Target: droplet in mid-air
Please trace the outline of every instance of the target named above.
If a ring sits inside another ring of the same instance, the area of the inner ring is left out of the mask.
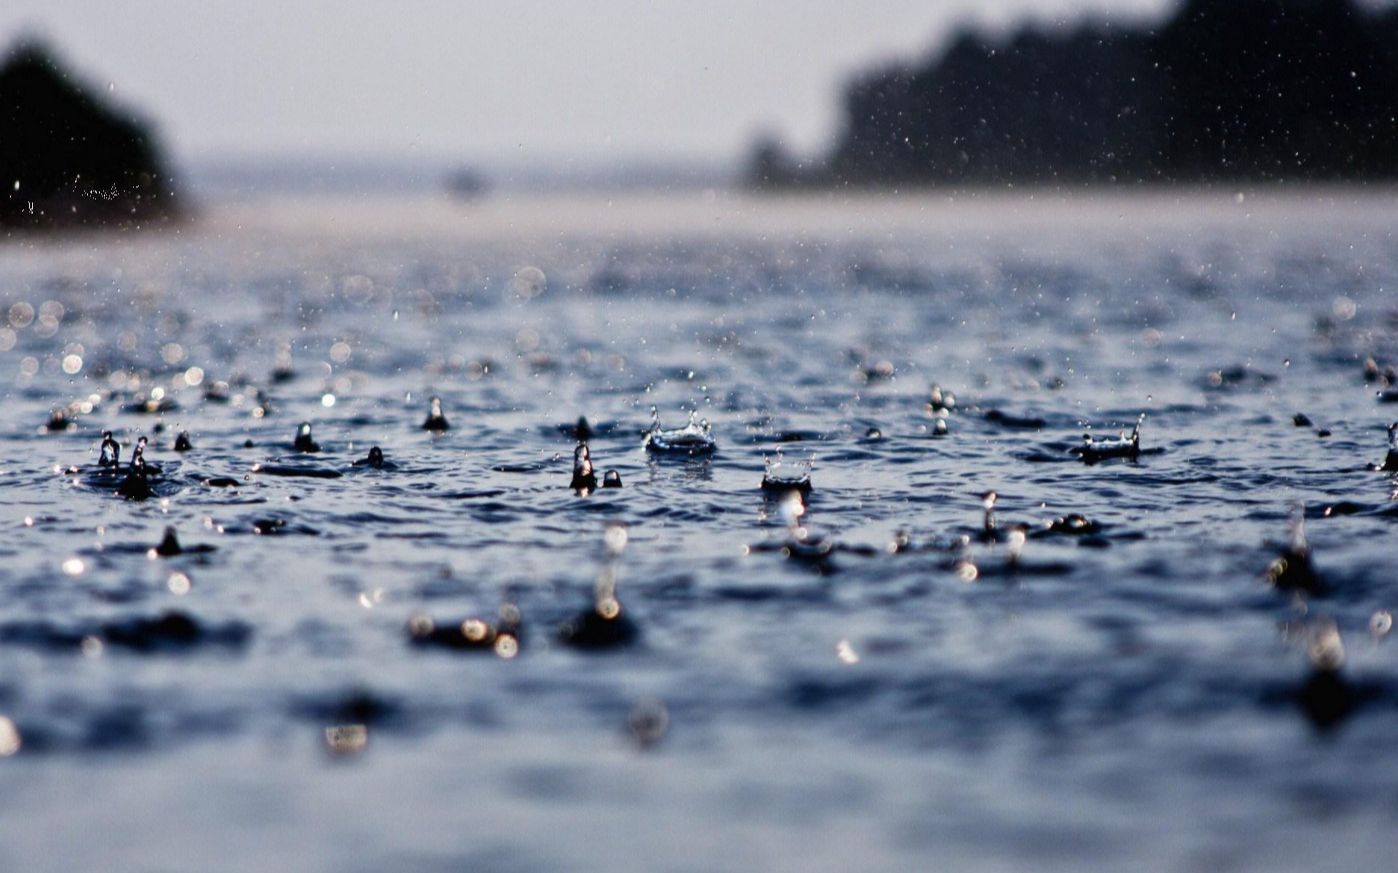
[[[439,396],[431,396],[430,401],[430,408],[429,413],[422,426],[423,430],[436,433],[444,432],[449,429],[449,425],[444,416],[442,402]]]
[[[312,435],[312,427],[310,422],[302,422],[298,427],[296,435],[293,443],[293,447],[296,451],[304,453],[316,453],[321,451],[320,445],[315,441]]]
[[[955,395],[949,391],[944,391],[939,384],[934,383],[931,388],[928,405],[928,411],[935,415],[944,416],[950,413],[955,409],[956,401]]]
[[[1391,613],[1387,610],[1378,610],[1370,617],[1370,631],[1375,639],[1380,639],[1386,636],[1392,630],[1393,624],[1393,618]]]
[[[580,442],[575,449],[574,453],[572,475],[569,487],[581,494],[589,493],[597,488],[597,481],[588,445],[584,442]]]
[[[981,534],[983,539],[988,542],[995,542],[998,537],[998,525],[995,508],[998,498],[998,493],[992,489],[982,494],[981,499],[983,511],[983,517]]]
[[[120,446],[114,438],[111,430],[103,431],[103,436],[99,456],[99,466],[106,468],[116,468],[119,464]]]

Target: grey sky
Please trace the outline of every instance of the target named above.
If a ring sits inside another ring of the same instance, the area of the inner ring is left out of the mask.
[[[863,0],[856,2],[648,2],[620,0],[577,3],[517,1],[488,3],[244,0],[240,2],[78,2],[74,0],[7,0],[0,8],[0,38],[7,43],[22,31],[46,35],[81,73],[156,118],[167,143],[183,156],[254,155],[281,152],[385,156],[402,154],[524,160],[552,156],[717,158],[737,156],[760,130],[780,132],[798,148],[812,149],[831,135],[837,115],[839,86],[850,73],[887,58],[919,56],[967,17],[995,26],[1030,12],[1044,22],[1106,8],[1119,17],[1161,11],[1169,0]]]

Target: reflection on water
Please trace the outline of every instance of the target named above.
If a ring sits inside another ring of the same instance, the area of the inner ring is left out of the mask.
[[[13,803],[0,816],[0,868],[143,867],[152,821],[179,816],[181,832],[158,836],[181,868],[414,869],[628,869],[841,869],[1162,867],[1379,866],[1393,853],[1397,672],[1391,641],[1395,504],[1387,369],[1398,362],[1398,262],[1387,192],[1298,196],[978,197],[431,201],[241,203],[175,235],[24,242],[0,248],[0,368],[8,423],[0,435],[0,765]]]

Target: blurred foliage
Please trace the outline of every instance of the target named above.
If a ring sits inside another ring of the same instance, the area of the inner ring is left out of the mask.
[[[920,65],[886,67],[855,79],[846,89],[844,129],[828,156],[803,166],[769,138],[758,144],[748,167],[754,185],[1172,182],[1377,179],[1398,177],[1398,10],[1369,11],[1348,0],[1189,0],[1160,25],[1121,27],[1089,22],[1065,32],[1026,27],[1000,41],[962,30],[941,54]]]
[[[176,190],[148,126],[104,101],[78,82],[43,44],[25,40],[11,49],[0,70],[0,227],[39,228],[101,226],[140,226],[178,214]]]

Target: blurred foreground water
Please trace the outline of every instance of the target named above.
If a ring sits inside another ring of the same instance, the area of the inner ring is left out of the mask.
[[[275,199],[209,205],[201,223],[166,235],[10,242],[0,249],[0,776],[0,868],[8,870],[877,870],[1386,868],[1398,842],[1398,651],[1386,636],[1397,597],[1395,480],[1379,471],[1398,406],[1381,403],[1384,365],[1398,363],[1398,249],[1391,192],[747,199],[729,195],[503,200]],[[94,469],[108,428],[128,460],[139,435],[162,470],[147,501],[124,501]],[[1322,593],[1306,596],[1266,584],[1298,501]],[[642,448],[654,407],[664,428],[707,418],[718,452],[673,458]],[[569,489],[577,418],[587,417],[595,472],[616,469],[625,486],[580,496]],[[1140,457],[1084,464],[1071,449],[1131,428],[1143,412]],[[805,506],[758,487],[780,455],[781,470],[811,471]],[[601,590],[629,632],[588,616]],[[311,422],[319,454],[292,451],[300,422]],[[436,394],[450,430],[421,428]],[[171,525],[186,553],[153,554]],[[385,468],[351,464],[379,445]],[[956,398],[933,409],[933,384]]]

